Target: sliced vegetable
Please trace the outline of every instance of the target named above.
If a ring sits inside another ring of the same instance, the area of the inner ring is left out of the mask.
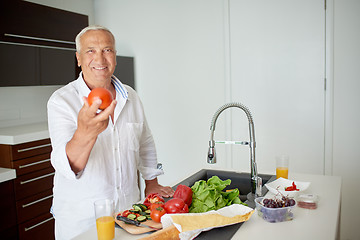
[[[297,189],[297,187],[294,181],[292,184],[292,186],[287,187],[286,186],[285,191],[298,191],[301,189]]]
[[[192,197],[193,193],[190,187],[189,187],[185,185],[180,185],[182,184],[178,185],[175,192],[174,193],[173,198],[179,198],[183,200],[188,206],[190,206],[192,202]]]
[[[135,219],[139,222],[143,222],[147,220],[147,217],[145,216],[140,216]]]
[[[138,217],[134,214],[130,213],[127,217],[128,218],[134,220]]]
[[[165,202],[163,198],[159,195],[155,193],[151,193],[153,194],[149,194],[146,199],[145,199],[143,204],[147,206],[148,208],[152,203],[159,202]]]

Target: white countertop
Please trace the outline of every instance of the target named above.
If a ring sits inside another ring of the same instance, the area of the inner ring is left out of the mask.
[[[15,169],[4,168],[0,168],[0,183],[10,180],[15,179],[16,177],[16,173]]]
[[[293,211],[295,218],[291,221],[276,223],[269,223],[259,217],[256,210],[250,220],[244,223],[235,234],[232,239],[272,240],[285,239],[306,239],[329,240],[336,239],[338,235],[338,231],[340,211],[341,189],[341,178],[334,176],[311,175],[290,173],[289,178],[293,180],[311,182],[310,187],[303,193],[309,193],[319,195],[318,209],[311,210],[295,207]],[[145,235],[132,235],[121,229],[115,228],[115,239],[128,240],[139,239]],[[75,238],[77,240],[97,240],[96,226]]]
[[[0,128],[0,144],[7,144],[12,145],[44,139],[49,138],[49,135],[47,122],[41,122],[39,123],[33,123],[31,124],[14,126],[10,127]]]

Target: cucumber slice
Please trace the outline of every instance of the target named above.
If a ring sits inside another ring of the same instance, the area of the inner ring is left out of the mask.
[[[139,218],[138,216],[136,220],[139,222],[143,222],[147,220],[147,217],[145,216],[139,216]]]
[[[141,211],[138,209],[130,209],[129,211],[132,213],[139,213]]]
[[[142,204],[138,204],[139,208],[140,206],[143,212],[144,211],[148,210],[148,207],[146,205]]]
[[[132,206],[134,210],[137,210],[139,212],[143,211],[141,206],[140,206],[137,204],[133,204]]]
[[[130,214],[126,217],[132,220],[136,220],[137,216],[134,214]]]
[[[145,213],[148,215],[150,215],[151,211],[150,209],[146,210],[145,209]]]

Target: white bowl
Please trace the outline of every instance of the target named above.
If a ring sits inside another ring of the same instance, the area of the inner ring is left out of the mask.
[[[281,177],[273,181],[265,184],[266,188],[272,193],[276,195],[277,194],[279,194],[279,192],[285,196],[292,197],[293,197],[297,196],[300,192],[304,191],[310,186],[310,182],[303,182],[292,180],[286,179]],[[285,191],[285,188],[291,186],[294,181],[297,188],[300,191]]]

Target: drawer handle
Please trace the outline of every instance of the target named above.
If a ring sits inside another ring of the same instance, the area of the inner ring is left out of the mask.
[[[21,184],[26,184],[34,181],[39,180],[43,178],[45,178],[49,176],[51,176],[55,174],[55,172],[54,172],[44,175],[31,179],[25,181],[21,181],[20,184],[23,185]]]
[[[55,218],[51,217],[47,219],[32,226],[27,228],[24,228],[25,231],[28,231],[41,225],[45,223],[54,219]]]
[[[32,150],[41,148],[51,146],[51,143],[47,144],[31,147],[29,148],[20,149],[16,151],[19,153]]]
[[[38,40],[50,42],[62,43],[71,44],[75,44],[75,42],[61,40],[53,39],[44,38],[29,36],[23,35],[19,35],[15,34],[5,33],[4,36],[10,37],[21,38],[34,40]]]
[[[19,169],[28,167],[32,166],[46,162],[50,161],[50,159],[47,159],[39,161],[24,165],[20,165],[19,168],[21,168]]]
[[[22,205],[22,208],[25,208],[32,205],[45,200],[53,197],[53,195],[48,195],[50,196],[45,197],[29,203],[25,204]]]

